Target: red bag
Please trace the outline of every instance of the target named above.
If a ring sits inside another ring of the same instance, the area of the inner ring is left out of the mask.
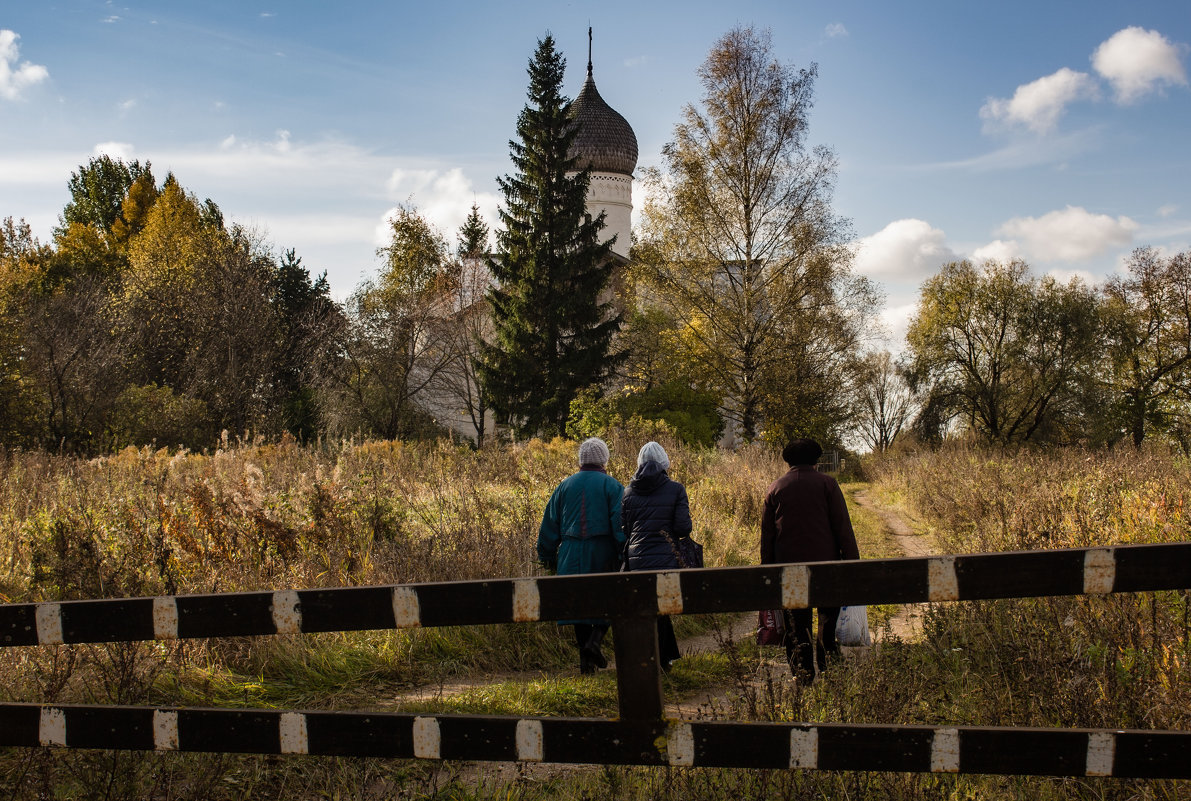
[[[785,631],[785,623],[783,609],[771,610],[762,610],[758,612],[758,628],[756,634],[756,643],[761,646],[777,646],[783,643]]]

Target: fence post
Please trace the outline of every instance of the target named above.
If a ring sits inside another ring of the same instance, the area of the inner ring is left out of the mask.
[[[655,721],[663,718],[663,706],[656,616],[613,619],[612,625],[618,689],[619,714],[620,720]]]

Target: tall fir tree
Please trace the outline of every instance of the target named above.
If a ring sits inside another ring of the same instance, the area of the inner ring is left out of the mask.
[[[294,249],[287,249],[273,272],[272,301],[277,318],[279,341],[279,357],[275,365],[277,389],[282,400],[282,418],[285,429],[301,441],[308,441],[317,436],[319,425],[315,388],[311,379],[312,365],[320,356],[316,353],[323,344],[328,323],[338,312],[330,296],[330,290],[325,271],[313,280]]]
[[[509,143],[515,174],[497,180],[504,197],[496,256],[488,262],[496,284],[488,293],[493,317],[493,337],[484,348],[480,377],[498,419],[522,435],[563,433],[572,400],[581,389],[603,382],[610,368],[609,348],[621,321],[609,302],[600,302],[612,274],[611,241],[601,243],[604,215],[591,219],[584,208],[591,171],[579,168],[580,160],[569,152],[577,132],[570,114],[570,100],[561,94],[565,62],[549,34],[539,44],[529,66],[529,102],[518,117],[517,140]]]
[[[489,228],[480,215],[478,205],[474,203],[469,214],[457,235],[457,254],[459,258],[477,258],[483,256],[488,248]]]

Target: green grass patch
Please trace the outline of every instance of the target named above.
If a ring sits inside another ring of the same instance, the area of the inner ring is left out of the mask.
[[[721,685],[732,680],[733,674],[732,661],[727,653],[722,652],[692,654],[675,661],[671,672],[665,675],[663,681],[664,689],[668,695],[672,692],[683,695]],[[749,643],[742,641],[736,643],[736,650],[756,649]]]
[[[617,686],[615,672],[604,671],[590,676],[545,676],[525,682],[507,681],[467,689],[457,694],[430,700],[399,704],[396,710],[406,713],[460,714],[537,716],[615,717],[617,708]]]
[[[615,670],[605,670],[592,675],[543,676],[526,681],[502,681],[431,699],[397,704],[397,710],[404,713],[603,717],[612,718],[618,716],[618,693]],[[689,655],[678,660],[671,671],[663,676],[663,696],[672,701],[692,694],[721,686],[733,680],[732,658],[721,652]],[[739,643],[738,648],[747,653],[747,643]]]

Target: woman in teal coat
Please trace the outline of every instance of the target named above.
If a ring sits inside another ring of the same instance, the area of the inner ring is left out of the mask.
[[[561,575],[612,572],[618,571],[625,541],[621,520],[622,485],[606,473],[609,451],[605,441],[592,437],[581,444],[579,450],[580,470],[562,481],[553,493],[546,507],[538,535],[537,550],[541,563]],[[591,673],[608,665],[600,646],[609,626],[607,620],[564,620],[559,625],[574,625],[576,643],[580,652],[581,673]]]

